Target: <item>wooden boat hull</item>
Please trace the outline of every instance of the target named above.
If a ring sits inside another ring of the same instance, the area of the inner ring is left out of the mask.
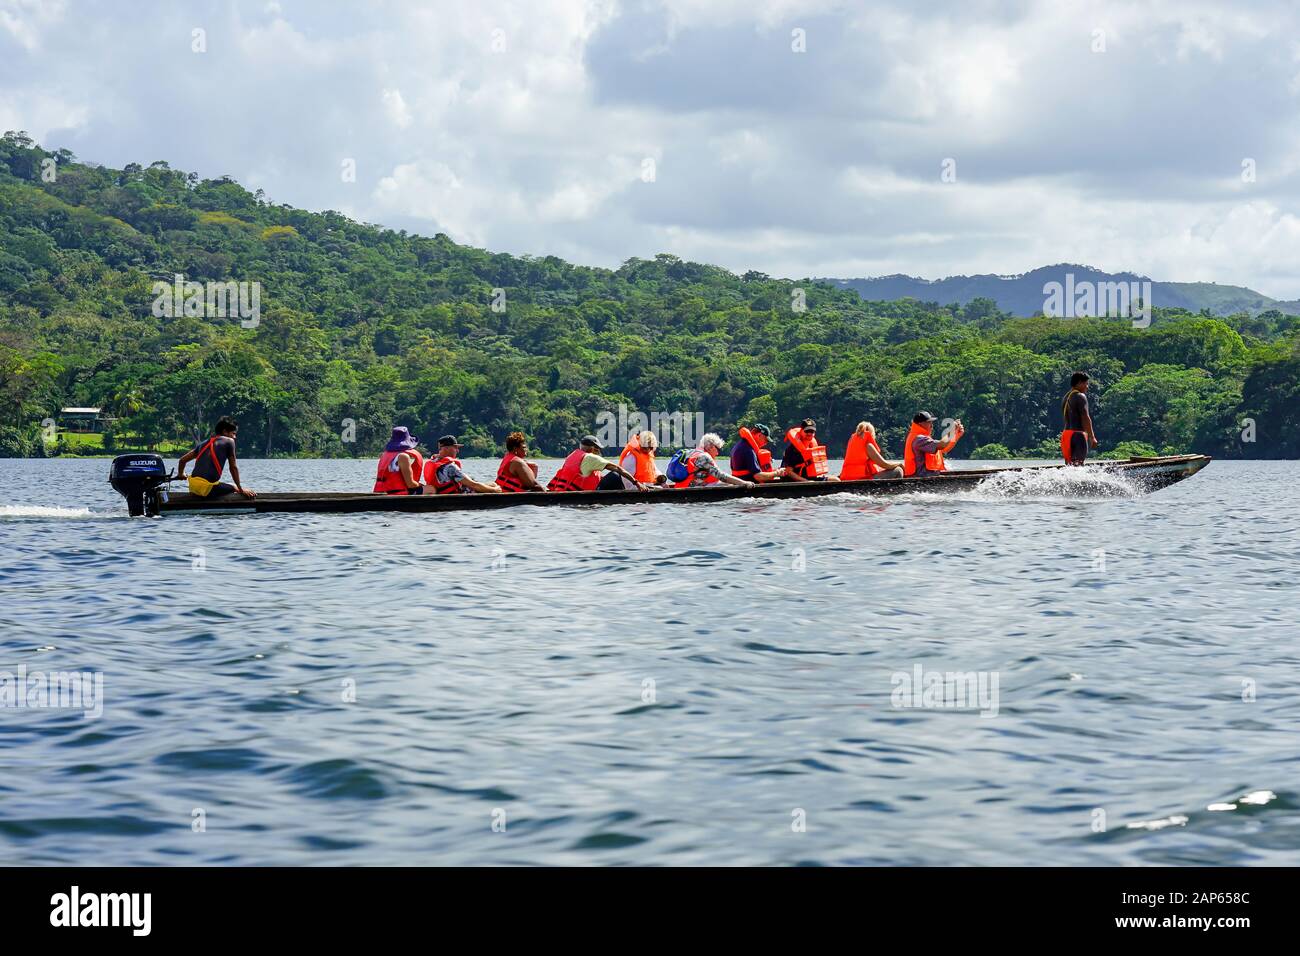
[[[234,494],[213,501],[185,493],[162,495],[158,489],[157,512],[163,514],[426,512],[487,510],[523,506],[589,506],[622,504],[701,503],[754,498],[810,498],[839,494],[878,496],[915,492],[944,493],[970,490],[992,476],[1014,472],[1039,471],[1064,468],[1063,464],[1052,465],[954,471],[931,477],[843,482],[771,483],[745,488],[723,484],[691,489],[665,489],[652,492],[616,491],[400,496],[344,492],[264,493],[251,500]],[[1091,463],[1083,467],[1104,469],[1133,478],[1143,491],[1154,491],[1187,478],[1201,470],[1211,459],[1200,454],[1151,458],[1135,458],[1124,461]]]

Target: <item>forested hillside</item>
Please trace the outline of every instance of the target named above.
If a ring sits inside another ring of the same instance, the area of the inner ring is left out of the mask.
[[[203,180],[159,162],[117,170],[85,164],[11,132],[0,143],[0,455],[45,455],[40,422],[63,406],[101,406],[120,418],[108,447],[199,437],[221,413],[239,418],[242,454],[372,455],[396,422],[425,438],[455,431],[474,453],[496,452],[509,430],[524,429],[544,453],[561,454],[620,402],[644,412],[702,411],[709,427],[730,435],[742,419],[784,426],[811,414],[836,454],[857,420],[872,419],[895,454],[911,415],[918,407],[965,420],[969,432],[960,453],[1036,450],[1052,446],[1070,371],[1090,370],[1103,450],[1123,442],[1236,457],[1300,457],[1300,320],[1277,312],[1223,318],[1159,308],[1148,330],[1124,321],[1014,318],[982,298],[960,308],[916,301],[864,302],[851,290],[732,272],[667,256],[630,260],[615,271],[486,251],[352,221],[334,212],[314,213],[278,205],[226,178]],[[157,317],[153,284],[180,273],[193,280],[260,282],[261,318],[255,329],[212,315]],[[1253,443],[1242,439],[1245,418],[1254,419]]]

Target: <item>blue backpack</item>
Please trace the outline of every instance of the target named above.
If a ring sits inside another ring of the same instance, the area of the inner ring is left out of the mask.
[[[671,482],[675,483],[687,480],[691,476],[687,464],[687,459],[692,453],[694,449],[679,449],[671,458],[665,470],[666,477]]]

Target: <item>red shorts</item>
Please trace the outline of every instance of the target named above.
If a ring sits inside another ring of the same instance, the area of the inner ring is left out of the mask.
[[[1064,430],[1061,435],[1061,452],[1066,464],[1081,464],[1086,460],[1088,448],[1087,438],[1084,432],[1080,430]]]

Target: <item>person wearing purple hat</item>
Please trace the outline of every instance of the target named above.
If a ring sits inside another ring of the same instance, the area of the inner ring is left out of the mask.
[[[374,493],[398,495],[420,495],[425,491],[421,479],[424,459],[416,449],[418,442],[404,425],[392,428],[391,436],[378,462]]]

